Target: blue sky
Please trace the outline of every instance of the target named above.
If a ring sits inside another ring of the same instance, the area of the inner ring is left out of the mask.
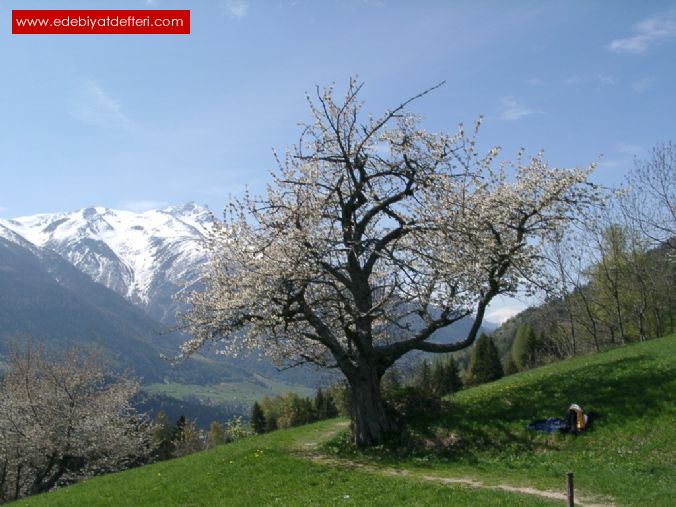
[[[654,143],[676,139],[676,1],[539,1],[499,2],[359,0],[228,0],[4,1],[0,7],[0,102],[4,120],[0,125],[0,217],[69,210],[95,205],[139,210],[189,201],[203,202],[219,213],[229,194],[241,192],[245,185],[261,190],[274,166],[271,149],[283,150],[298,138],[300,122],[309,118],[303,93],[336,80],[339,88],[355,73],[366,83],[363,95],[368,111],[378,112],[444,79],[448,84],[413,105],[430,130],[453,130],[459,122],[472,123],[481,113],[486,117],[480,138],[484,146],[501,145],[509,155],[523,145],[531,154],[543,148],[553,166],[585,165],[602,157],[595,179],[608,184],[619,183],[635,156],[643,157]],[[183,36],[10,35],[11,8],[191,8],[192,34]]]

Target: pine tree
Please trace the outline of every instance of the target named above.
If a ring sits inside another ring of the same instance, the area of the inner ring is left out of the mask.
[[[312,422],[316,419],[313,402],[309,397],[303,397],[295,396],[291,398],[292,426],[296,426],[306,424]]]
[[[432,391],[435,395],[440,396],[444,396],[447,392],[446,380],[445,376],[446,376],[445,366],[442,361],[435,361],[432,370],[431,379]]]
[[[529,324],[525,324],[518,327],[515,339],[512,345],[512,357],[519,370],[525,370],[534,367],[537,363],[537,354],[539,346],[538,340],[534,329]]]
[[[317,391],[314,401],[314,409],[315,415],[318,420],[322,420],[327,418],[326,409],[326,400],[323,391],[320,386]]]
[[[452,357],[451,357],[446,360],[442,360],[435,362],[432,372],[432,391],[438,396],[444,396],[460,390],[462,387],[462,382],[459,375],[459,370],[455,361]]]
[[[269,431],[267,427],[266,420],[264,413],[261,407],[258,402],[254,402],[252,409],[251,418],[251,426],[254,433],[260,434]]]
[[[264,432],[271,432],[276,430],[279,429],[278,420],[278,418],[276,414],[271,414],[266,416],[265,415],[264,422],[265,420]]]
[[[187,423],[185,415],[180,415],[173,430],[172,441],[176,441],[181,439]]]
[[[483,333],[478,340],[474,349],[470,369],[470,378],[473,383],[479,384],[499,379],[504,375],[497,348],[492,339]]]
[[[157,414],[153,423],[151,433],[151,439],[155,452],[155,458],[158,460],[164,460],[172,457],[174,448],[172,442],[175,431],[171,424],[169,419],[164,411],[160,410]]]
[[[325,412],[326,418],[333,418],[338,416],[338,410],[333,396],[331,392],[327,391],[325,394]]]
[[[417,386],[424,391],[430,392],[432,388],[432,372],[429,363],[425,358],[419,364],[418,372],[416,382]]]
[[[460,371],[458,366],[454,358],[450,357],[445,366],[445,380],[447,388],[447,394],[453,393],[458,391],[462,389],[463,385],[462,381],[460,377]]]
[[[518,368],[516,364],[513,359],[512,355],[508,354],[504,362],[504,375],[507,376],[514,374],[518,372]]]

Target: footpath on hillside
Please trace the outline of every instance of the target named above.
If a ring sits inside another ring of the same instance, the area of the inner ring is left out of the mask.
[[[551,500],[567,501],[567,497],[565,493],[555,491],[538,489],[531,487],[517,486],[503,483],[497,484],[487,484],[477,479],[469,477],[453,477],[437,473],[428,473],[423,470],[414,470],[406,468],[395,468],[338,458],[324,454],[320,450],[322,444],[347,429],[349,422],[342,420],[337,422],[330,430],[323,429],[323,431],[308,435],[294,442],[290,450],[296,454],[317,464],[329,465],[355,469],[384,476],[408,477],[414,479],[454,486],[460,486],[529,495]],[[581,507],[615,507],[615,504],[607,499],[601,500],[585,495],[575,493],[575,505]]]

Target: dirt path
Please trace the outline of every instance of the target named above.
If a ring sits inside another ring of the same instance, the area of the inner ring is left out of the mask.
[[[321,443],[333,437],[348,426],[348,422],[340,421],[330,430],[317,435],[312,441],[298,441],[294,450],[305,458],[317,463],[361,470],[379,475],[405,477],[449,485],[458,485],[480,489],[488,489],[535,496],[551,500],[559,500],[563,502],[567,500],[566,494],[561,492],[504,484],[487,484],[479,480],[467,477],[451,477],[435,473],[433,474],[416,472],[406,469],[399,469],[356,462],[323,455],[318,450]],[[606,499],[602,501],[576,494],[575,505],[581,507],[615,507],[614,503],[610,502]]]

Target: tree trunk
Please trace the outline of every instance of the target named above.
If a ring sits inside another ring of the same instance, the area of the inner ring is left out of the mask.
[[[23,463],[19,463],[17,466],[15,481],[14,494],[14,500],[17,500],[19,497],[21,489],[21,475],[23,467]]]
[[[586,326],[585,326],[592,336],[596,352],[600,352],[600,347],[598,337],[598,331],[597,327],[596,318],[592,309],[591,304],[588,298],[581,288],[578,293],[579,293],[581,298],[584,305],[585,311],[589,320],[590,324],[591,330]]]
[[[0,475],[0,503],[4,503],[7,498],[6,491],[6,485],[5,487],[7,475],[8,460],[6,456],[2,468],[2,472]]]
[[[653,308],[653,312],[655,316],[655,335],[653,336],[659,337],[663,335],[663,329],[662,316],[658,304],[655,300]]]
[[[625,332],[624,325],[622,317],[622,314],[619,291],[614,293],[615,303],[615,307],[617,322],[620,333],[621,338],[623,343],[627,343],[628,339]]]
[[[352,428],[354,443],[359,447],[367,447],[381,444],[386,435],[399,429],[394,419],[388,416],[381,394],[380,383],[380,376],[375,368],[361,368],[359,372],[354,378],[348,379],[351,387],[352,403]]]

